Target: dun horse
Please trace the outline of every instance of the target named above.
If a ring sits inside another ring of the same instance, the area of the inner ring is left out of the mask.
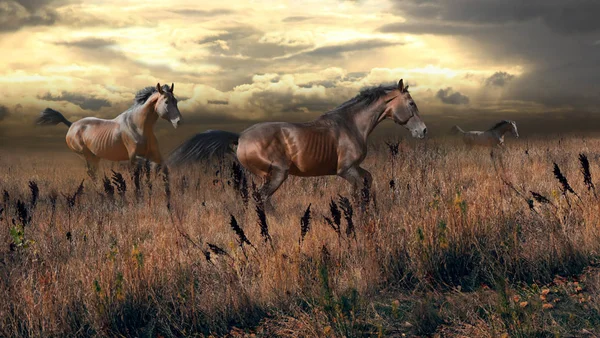
[[[143,157],[159,165],[162,163],[162,159],[153,127],[159,117],[171,122],[174,128],[177,128],[181,121],[181,115],[177,106],[177,101],[173,94],[174,84],[170,86],[157,84],[156,87],[146,87],[136,94],[133,106],[112,120],[87,117],[72,123],[65,118],[61,113],[50,108],[46,108],[35,122],[39,125],[56,125],[64,122],[69,128],[66,137],[67,146],[86,160],[89,175],[94,179],[100,159],[113,161],[126,161],[135,162],[137,156]]]
[[[451,131],[456,134],[458,133],[462,134],[462,138],[465,143],[469,145],[499,146],[504,146],[504,135],[509,131],[517,138],[519,137],[517,127],[515,121],[504,120],[497,123],[491,128],[486,131],[464,131],[458,126],[454,126]]]
[[[290,175],[307,177],[311,176],[338,175],[352,184],[355,199],[357,195],[357,189],[365,183],[371,184],[371,174],[360,166],[367,154],[367,138],[376,126],[385,119],[390,119],[409,130],[414,138],[424,138],[427,131],[426,126],[419,116],[419,109],[401,79],[397,86],[374,87],[363,91],[360,94],[331,111],[310,122],[302,123],[270,122],[255,124],[239,134],[222,131],[208,131],[196,135],[174,150],[168,161],[169,164],[180,165],[208,159],[212,156],[232,152],[230,146],[237,144],[236,156],[239,161],[248,170],[264,179],[264,185],[259,189],[264,202],[268,202],[269,198]]]

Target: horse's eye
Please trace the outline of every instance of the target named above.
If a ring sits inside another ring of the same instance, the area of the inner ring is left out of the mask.
[[[415,102],[410,102],[411,107],[412,106],[416,106]]]

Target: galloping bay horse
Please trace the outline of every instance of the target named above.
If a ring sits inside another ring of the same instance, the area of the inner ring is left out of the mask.
[[[390,119],[409,130],[414,138],[424,138],[427,131],[426,126],[420,117],[418,108],[401,79],[397,85],[373,87],[362,91],[359,95],[310,122],[302,123],[270,122],[255,124],[239,134],[223,131],[209,131],[195,135],[173,151],[168,160],[169,164],[180,165],[208,159],[214,155],[221,155],[233,151],[229,146],[237,144],[236,156],[239,161],[248,170],[264,179],[264,185],[259,189],[264,202],[268,202],[270,197],[290,175],[307,177],[311,176],[338,175],[351,183],[356,200],[359,187],[365,183],[370,185],[372,180],[371,174],[360,166],[367,154],[367,138],[374,128],[385,119]]]
[[[460,133],[465,144],[470,145],[497,146],[504,146],[504,135],[510,131],[517,139],[519,136],[516,124],[514,121],[508,120],[504,120],[497,123],[492,127],[486,131],[464,131],[458,126],[454,126],[451,131],[455,134]]]
[[[84,118],[73,123],[69,121],[59,112],[50,108],[46,108],[35,123],[41,125],[56,125],[64,122],[69,128],[66,137],[67,146],[86,160],[89,175],[94,179],[100,159],[104,159],[112,161],[124,161],[128,160],[133,164],[138,156],[146,158],[158,165],[162,164],[162,159],[153,127],[159,117],[171,122],[174,128],[177,128],[181,121],[181,115],[177,106],[177,101],[173,94],[174,84],[170,86],[157,84],[156,87],[147,87],[141,90],[136,94],[133,105],[127,110],[115,118],[110,120],[91,117]]]

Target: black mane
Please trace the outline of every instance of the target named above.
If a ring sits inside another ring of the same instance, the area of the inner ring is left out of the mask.
[[[361,90],[359,94],[330,111],[327,113],[333,113],[345,111],[351,108],[359,105],[363,106],[367,106],[371,104],[377,100],[391,91],[398,89],[397,85],[391,85],[383,86],[377,86],[368,88]]]
[[[497,123],[488,130],[493,130],[500,127],[511,123],[511,121],[507,120],[503,120]]]
[[[134,105],[142,105],[147,101],[149,97],[153,95],[157,90],[156,86],[148,86],[138,91],[135,96],[134,101]],[[163,91],[165,91],[170,92],[170,88],[167,84],[162,86]]]

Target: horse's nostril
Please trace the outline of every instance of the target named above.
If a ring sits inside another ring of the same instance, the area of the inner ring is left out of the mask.
[[[427,128],[424,128],[423,133],[425,136],[427,133]]]

